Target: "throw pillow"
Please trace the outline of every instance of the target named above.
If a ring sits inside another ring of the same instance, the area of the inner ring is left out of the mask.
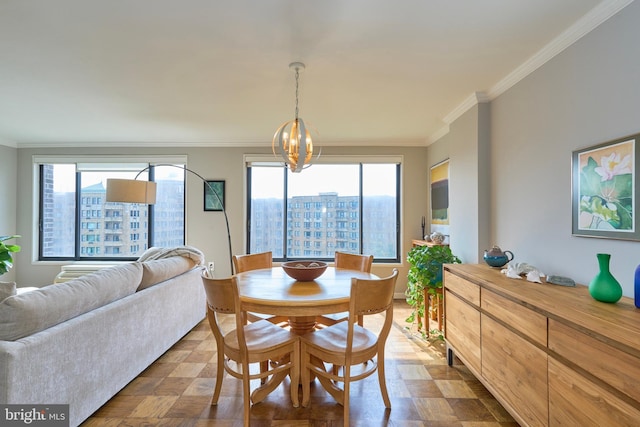
[[[191,260],[184,257],[171,257],[171,258],[148,261],[141,263],[143,268],[142,279],[138,288],[137,291],[144,289],[156,284],[177,276],[191,269],[196,264]]]

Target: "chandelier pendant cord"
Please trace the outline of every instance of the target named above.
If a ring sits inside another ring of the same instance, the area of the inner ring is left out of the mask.
[[[298,102],[299,96],[299,69],[300,68],[296,67],[295,79],[296,83],[295,100],[295,120],[298,120],[299,110]]]

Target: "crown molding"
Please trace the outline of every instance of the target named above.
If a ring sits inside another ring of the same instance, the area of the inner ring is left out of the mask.
[[[18,148],[18,144],[16,142],[0,137],[0,145],[9,147],[14,148]]]
[[[456,120],[467,111],[474,106],[480,103],[485,103],[490,101],[489,97],[483,92],[474,92],[452,111],[443,118],[445,125],[430,135],[427,139],[427,145],[430,145],[449,133],[450,128],[450,124]]]
[[[474,92],[457,107],[443,118],[444,122],[449,125],[456,120],[463,114],[471,108],[477,104],[490,101],[487,95],[483,92]]]
[[[492,87],[486,92],[475,92],[442,119],[448,125],[449,125],[472,107],[481,102],[489,102],[496,98],[522,80],[568,47],[593,30],[634,1],[635,0],[608,0],[601,3],[586,14],[526,61],[511,72]],[[449,126],[447,126],[437,131],[428,138],[428,143],[431,144],[448,133]]]
[[[444,136],[449,133],[450,129],[449,125],[447,123],[446,125],[442,127],[438,130],[429,136],[427,140],[427,146],[432,144],[434,143]]]
[[[518,67],[501,80],[488,91],[488,95],[491,101],[506,91],[540,67],[584,36],[596,28],[625,7],[632,3],[635,0],[609,0],[601,3],[577,21],[539,51]]]
[[[248,148],[272,147],[272,141],[245,140],[203,141],[139,141],[132,140],[128,141],[68,141],[62,142],[58,141],[42,142],[23,142],[14,145],[14,148],[97,148],[133,147],[140,148],[172,148],[176,147],[207,148]],[[324,147],[368,147],[375,146],[386,147],[390,146],[401,147],[423,147],[427,145],[427,141],[421,137],[414,138],[403,138],[387,139],[383,138],[373,139],[340,139],[324,140],[320,143],[314,142],[314,146],[320,149]],[[4,141],[0,140],[0,146]]]

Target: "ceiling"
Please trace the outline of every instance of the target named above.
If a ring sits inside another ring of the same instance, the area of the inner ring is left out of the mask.
[[[446,133],[450,122],[479,101],[491,100],[633,0],[404,0],[400,1],[378,0],[128,0],[0,0],[0,144],[18,147],[129,146],[268,146],[278,125],[294,116],[295,80],[288,63],[301,60],[307,67],[300,77],[300,117],[317,129],[317,145],[427,145]]]

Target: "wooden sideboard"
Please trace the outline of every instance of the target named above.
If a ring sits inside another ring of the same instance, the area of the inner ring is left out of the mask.
[[[522,426],[640,426],[640,312],[629,298],[623,297],[617,304],[606,304],[592,299],[586,286],[566,287],[544,283],[540,284],[505,277],[498,269],[478,264],[447,264],[444,269],[445,336],[450,366],[456,355]]]

